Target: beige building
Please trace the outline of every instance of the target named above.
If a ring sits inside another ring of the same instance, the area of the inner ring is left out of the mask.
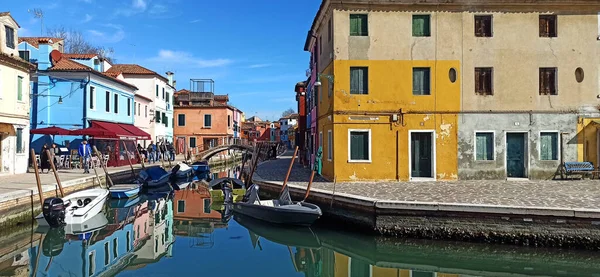
[[[436,0],[430,1],[406,0],[380,1],[350,0],[344,1],[324,0],[314,20],[304,49],[310,51],[320,77],[316,83],[321,86],[307,88],[318,92],[318,131],[324,135],[320,142],[323,147],[323,172],[326,177],[342,180],[377,179],[420,180],[532,178],[537,179],[551,178],[562,161],[590,161],[597,166],[600,162],[598,135],[594,128],[600,102],[599,81],[599,21],[600,1],[582,0],[540,0],[530,4],[515,0]]]
[[[29,152],[28,152],[30,120],[29,122],[30,102],[30,71],[33,65],[19,57],[18,44],[18,33],[19,25],[12,17],[9,12],[0,12],[0,105],[2,109],[0,113],[0,175],[9,174],[27,173]]]

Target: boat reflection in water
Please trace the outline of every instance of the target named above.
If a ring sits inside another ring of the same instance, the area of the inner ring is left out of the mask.
[[[28,250],[30,276],[113,276],[127,268],[134,268],[158,261],[170,248],[174,240],[172,233],[173,218],[172,201],[166,197],[153,200],[136,202],[132,205],[128,205],[129,201],[109,204],[111,208],[100,214],[95,218],[89,220],[90,224],[75,232],[64,228],[44,229],[38,228],[39,242]]]

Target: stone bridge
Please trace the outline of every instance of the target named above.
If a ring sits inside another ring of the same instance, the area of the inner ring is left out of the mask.
[[[215,146],[196,154],[196,160],[207,160],[219,153],[224,151],[231,150],[239,150],[244,151],[253,152],[256,146],[267,144],[266,145],[278,144],[275,142],[257,142],[253,143],[245,144],[247,143],[228,144]],[[263,150],[268,150],[268,149],[263,146]]]

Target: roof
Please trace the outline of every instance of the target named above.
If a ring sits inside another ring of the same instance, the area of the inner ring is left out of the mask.
[[[27,61],[24,60],[19,57],[14,57],[10,56],[6,53],[0,52],[0,64],[4,65],[9,66],[22,71],[29,72],[32,70],[35,70],[35,65],[32,64]]]
[[[98,76],[106,78],[126,86],[137,90],[137,87],[124,81],[123,81],[111,76],[95,70],[87,66],[74,61],[67,58],[62,58],[58,61],[53,62],[53,66],[48,69],[48,71],[63,72],[92,72]]]
[[[51,42],[55,43],[63,40],[62,38],[42,37],[19,37],[19,43],[24,42],[25,42],[37,48],[39,48],[39,44],[41,43],[46,44]]]
[[[93,59],[94,57],[98,57],[98,54],[93,53],[83,54],[67,53],[63,53],[62,56],[63,58],[76,59]]]
[[[128,74],[131,75],[148,75],[155,76],[168,83],[168,79],[165,77],[151,70],[136,64],[115,64],[105,72]]]
[[[20,26],[16,20],[14,19],[10,13],[11,12],[0,12],[0,16],[7,16],[11,18],[17,25],[20,29]]]

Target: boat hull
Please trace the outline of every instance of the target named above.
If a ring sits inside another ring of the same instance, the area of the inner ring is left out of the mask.
[[[86,190],[74,193],[65,197],[64,199],[65,201],[72,200],[85,197],[95,197],[89,204],[82,208],[75,210],[70,209],[72,208],[67,208],[69,211],[65,215],[65,222],[67,225],[72,224],[82,224],[95,216],[102,211],[107,200],[109,195],[109,191],[105,189],[93,189],[89,190]],[[48,222],[47,222],[42,213],[41,213],[35,218],[39,226],[49,226]]]
[[[315,221],[321,217],[322,213],[319,207],[313,204],[307,203],[301,203],[301,208],[290,208],[286,206],[274,207],[255,204],[251,204],[243,202],[238,202],[233,204],[234,209],[232,210],[236,213],[251,217],[257,219],[276,224],[304,226],[311,226]],[[296,205],[287,205],[291,207]]]
[[[139,193],[141,188],[140,185],[135,184],[132,184],[128,185],[116,185],[110,188],[109,189],[111,198],[118,199],[132,198],[137,196]]]

